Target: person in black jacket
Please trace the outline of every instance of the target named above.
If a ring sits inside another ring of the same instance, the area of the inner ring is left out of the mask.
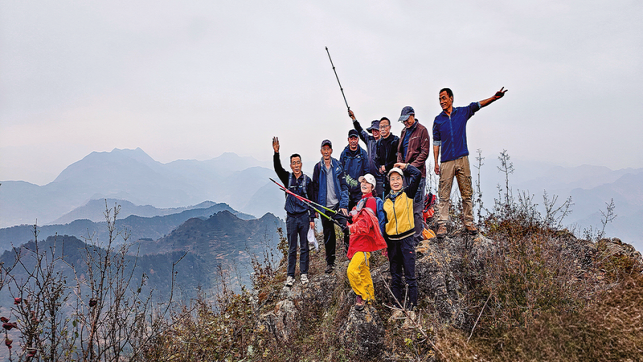
[[[388,173],[394,166],[397,161],[397,152],[399,141],[399,137],[390,133],[390,121],[387,117],[382,117],[379,125],[381,138],[377,142],[376,147],[375,162],[378,167],[378,173],[383,176],[388,174]],[[384,198],[390,191],[390,184],[388,178],[385,178],[384,187],[382,198]]]
[[[300,275],[302,285],[308,284],[309,248],[307,238],[307,234],[310,228],[314,228],[314,213],[310,207],[290,194],[287,194],[286,198],[285,207],[287,214],[286,222],[287,232],[287,237],[289,246],[288,253],[288,264],[286,286],[291,287],[295,281],[296,260],[298,237],[300,246]],[[273,157],[274,169],[284,186],[288,188],[291,192],[309,199],[314,196],[313,184],[310,178],[301,171],[302,167],[301,156],[297,154],[290,155],[290,166],[292,173],[287,171],[282,167],[279,155],[280,144],[277,137],[273,137],[273,144],[274,155]]]

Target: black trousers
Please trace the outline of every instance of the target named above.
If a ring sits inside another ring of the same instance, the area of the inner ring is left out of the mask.
[[[287,215],[286,221],[287,233],[287,237],[289,246],[288,253],[288,263],[287,276],[295,277],[297,251],[298,243],[299,241],[300,255],[300,274],[307,274],[309,266],[309,248],[307,238],[307,234],[310,227],[310,222],[308,213],[302,213],[298,215]]]
[[[329,266],[334,266],[336,257],[336,239],[335,224],[330,220],[322,216],[321,217],[321,221],[323,230],[324,238],[324,245],[326,257],[326,264]],[[324,211],[325,215],[331,217],[335,214],[329,211]],[[338,210],[339,206],[337,204],[332,210]]]
[[[406,298],[406,303],[405,307],[412,309],[417,305],[417,283],[415,275],[415,270],[416,256],[414,235],[411,235],[401,240],[393,240],[387,239],[388,245],[388,256],[390,264],[390,271],[392,279],[392,283],[391,288],[394,295],[402,305]],[[404,292],[404,285],[402,281],[402,273],[408,288],[408,294]]]

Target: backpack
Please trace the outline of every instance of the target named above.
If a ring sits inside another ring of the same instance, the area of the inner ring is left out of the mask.
[[[302,186],[304,195],[302,196],[307,199],[308,199],[306,184],[307,184],[308,176],[302,173],[303,181],[300,186],[301,188]],[[298,194],[293,190],[297,188],[297,186],[292,186],[292,183],[294,178],[294,174],[290,173],[289,181],[288,184],[287,188],[294,193]],[[286,194],[286,198],[288,196],[287,192]]]

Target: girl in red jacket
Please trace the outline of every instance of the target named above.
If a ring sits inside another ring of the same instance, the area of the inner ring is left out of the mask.
[[[374,289],[369,266],[370,252],[385,249],[387,245],[382,235],[382,228],[384,220],[383,216],[382,200],[371,195],[376,186],[376,180],[370,173],[359,178],[362,195],[361,199],[350,214],[353,222],[349,227],[350,233],[349,249],[347,255],[350,260],[347,273],[353,291],[357,294],[356,303],[356,309],[361,311],[366,303],[374,299]],[[380,214],[380,220],[376,215]]]

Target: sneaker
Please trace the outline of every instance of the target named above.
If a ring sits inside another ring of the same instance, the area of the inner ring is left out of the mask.
[[[466,231],[471,235],[476,235],[478,232],[477,228],[472,224],[465,226]]]
[[[328,265],[325,270],[325,273],[328,274],[332,273],[334,270],[334,265]]]
[[[363,310],[365,306],[365,302],[362,298],[361,296],[357,295],[356,299],[355,308],[357,311],[361,311]]]
[[[304,285],[308,284],[309,280],[307,276],[307,274],[301,274],[301,277],[300,277],[302,285]]]
[[[288,276],[286,282],[285,281],[285,286],[290,287],[292,287],[295,281],[295,278],[291,276]]]
[[[446,226],[442,224],[443,225],[440,225],[436,234],[436,235],[439,239],[443,239],[447,235],[447,231]]]

